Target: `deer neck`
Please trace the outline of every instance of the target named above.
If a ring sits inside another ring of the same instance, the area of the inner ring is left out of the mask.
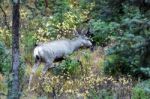
[[[70,46],[72,50],[73,51],[78,50],[82,45],[82,44],[81,40],[77,39],[76,40],[72,40],[70,43],[71,45]]]

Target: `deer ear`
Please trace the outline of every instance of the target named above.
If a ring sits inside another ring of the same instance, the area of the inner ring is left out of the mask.
[[[81,27],[74,29],[73,32],[75,36],[80,37],[78,36],[83,36],[83,37],[88,35],[89,29],[90,28],[79,28]]]

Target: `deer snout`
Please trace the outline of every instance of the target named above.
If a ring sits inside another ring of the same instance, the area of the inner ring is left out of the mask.
[[[92,45],[91,41],[87,41],[85,45],[87,47],[91,47]]]
[[[92,44],[90,40],[89,42],[89,46],[92,46]]]

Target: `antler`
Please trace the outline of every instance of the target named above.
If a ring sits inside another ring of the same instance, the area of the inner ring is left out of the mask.
[[[77,36],[83,36],[88,34],[89,32],[89,28],[77,28],[73,30],[73,33]]]

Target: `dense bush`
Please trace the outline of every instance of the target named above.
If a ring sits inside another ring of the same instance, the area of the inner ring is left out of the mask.
[[[95,99],[113,99],[113,94],[110,90],[106,89],[108,90],[105,89],[103,89],[98,91],[90,90],[89,96],[88,94],[88,99],[94,98]]]
[[[0,73],[4,73],[3,74],[7,73],[8,74],[10,70],[11,62],[11,56],[9,50],[8,52],[8,48],[7,50],[6,48],[2,42],[0,42],[0,58],[1,56],[0,61]]]
[[[63,59],[62,63],[61,63],[56,67],[53,69],[53,72],[58,75],[58,74],[62,75],[66,76],[64,75],[71,76],[78,76],[76,75],[82,72],[81,69],[81,64],[78,60],[70,59],[72,58],[68,58],[64,60]]]
[[[132,92],[133,96],[132,94],[132,99],[149,99],[150,97],[150,80],[146,80],[148,81],[144,81],[140,83],[139,83],[133,88]]]
[[[149,72],[150,68],[150,62],[148,61],[150,58],[150,40],[149,42],[150,38],[150,27],[147,13],[142,12],[137,6],[129,5],[131,4],[127,2],[122,5],[122,11],[125,13],[120,16],[120,20],[118,20],[120,25],[118,31],[119,29],[119,35],[115,36],[115,42],[116,42],[114,46],[110,48],[106,51],[106,60],[104,66],[104,72],[107,74],[114,74],[112,75],[120,74],[131,75],[135,77],[149,78],[150,76]]]
[[[115,22],[107,22],[100,20],[91,20],[91,21],[90,25],[92,34],[93,34],[92,37],[93,43],[94,41],[97,45],[106,46],[109,42],[110,44],[111,37],[117,35],[117,29],[119,26],[119,24]]]
[[[119,40],[120,42],[108,50],[107,51],[107,57],[105,63],[104,72],[107,74],[123,74],[135,76],[148,77],[150,77],[148,70],[150,65],[147,59],[148,58],[147,55],[148,54],[147,49],[148,51],[150,50],[146,47],[148,43],[146,42],[144,38],[140,36],[136,36],[132,34],[126,34],[122,37],[118,39],[121,39]]]

